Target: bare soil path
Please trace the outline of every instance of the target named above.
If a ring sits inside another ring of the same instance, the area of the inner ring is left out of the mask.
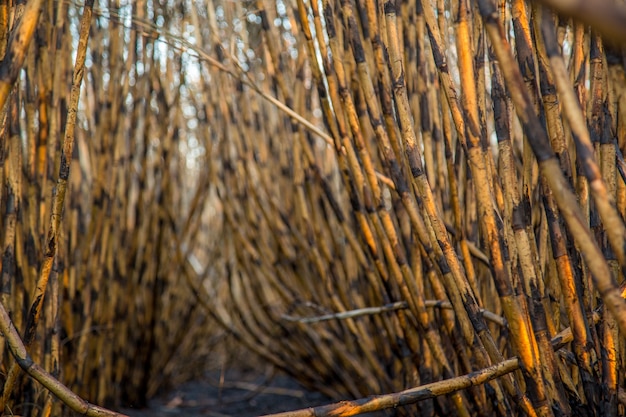
[[[169,393],[150,402],[149,408],[141,410],[129,409],[121,410],[132,417],[176,417],[180,416],[191,417],[224,417],[228,416],[249,417],[286,411],[326,404],[332,401],[322,394],[306,390],[292,378],[281,373],[273,375],[258,375],[262,372],[229,370],[225,372],[216,371],[208,374],[202,379],[184,384]]]

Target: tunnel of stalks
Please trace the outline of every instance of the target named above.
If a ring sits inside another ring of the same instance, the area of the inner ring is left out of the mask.
[[[86,400],[109,407],[142,406],[153,396],[212,369],[230,351],[255,353],[252,363],[269,363],[335,400],[359,399],[440,382],[428,395],[399,394],[388,415],[542,415],[616,416],[625,414],[624,379],[626,304],[622,295],[626,256],[626,162],[625,3],[596,0],[568,8],[557,1],[432,0],[428,1],[338,0],[156,0],[44,1],[0,3],[0,87],[9,82],[0,119],[0,243],[2,247],[0,299],[33,360]],[[4,337],[0,345],[1,409],[5,415],[63,415],[64,403],[19,370]],[[31,43],[20,43],[21,24],[33,27]],[[86,53],[82,83],[76,84],[81,49]],[[356,402],[342,404],[344,412],[365,410]],[[476,372],[490,376],[479,380],[463,376]],[[39,18],[25,13],[35,3]],[[81,88],[77,103],[71,89]]]

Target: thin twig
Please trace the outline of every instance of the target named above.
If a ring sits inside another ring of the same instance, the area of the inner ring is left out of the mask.
[[[391,303],[380,307],[370,307],[352,310],[339,313],[334,313],[311,317],[298,317],[287,315],[282,315],[282,319],[292,322],[298,322],[304,324],[309,324],[332,320],[339,320],[379,314],[386,312],[408,309],[408,304],[403,301]],[[480,311],[485,318],[498,324],[503,327],[508,326],[505,318],[487,310],[481,309]],[[448,309],[454,309],[450,302],[441,300],[425,300],[425,307]]]

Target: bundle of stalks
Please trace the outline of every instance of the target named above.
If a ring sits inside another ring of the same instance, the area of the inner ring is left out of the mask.
[[[201,151],[210,148],[208,120],[188,111],[201,108],[183,72],[188,63],[182,51],[159,39],[158,32],[144,32],[133,22],[156,25],[166,30],[184,30],[181,11],[171,10],[172,5],[149,2],[105,2],[94,5],[93,0],[84,4],[55,1],[0,6],[0,31],[2,38],[2,95],[1,163],[0,228],[2,235],[2,275],[1,300],[31,360],[86,400],[108,406],[123,404],[140,408],[159,390],[201,375],[223,334],[200,307],[184,278],[209,273],[192,269],[212,262],[214,243],[204,235],[220,221],[203,208],[210,197],[208,166]],[[17,351],[11,337],[0,342],[2,389],[0,410],[7,415],[66,415],[61,402],[21,372],[10,352]],[[208,241],[199,249],[198,238]],[[20,366],[31,363],[21,359]]]
[[[210,122],[220,134],[212,155],[217,173],[217,188],[225,219],[222,248],[228,282],[205,282],[204,302],[214,318],[255,352],[310,386],[338,399],[359,398],[449,380],[448,388],[400,402],[375,400],[316,409],[314,415],[347,415],[424,400],[394,412],[410,415],[622,415],[623,333],[626,329],[626,305],[619,285],[624,279],[626,231],[623,220],[626,202],[622,153],[625,135],[624,55],[621,46],[625,27],[595,25],[606,12],[624,24],[623,5],[603,2],[581,13],[551,1],[559,10],[583,16],[584,22],[557,15],[540,3],[475,1],[296,1],[288,2],[211,2],[195,14],[201,28],[208,27],[204,44],[210,77],[205,83],[211,102]],[[555,352],[552,338],[569,327],[571,338]],[[453,378],[483,370],[490,378],[464,378],[461,391]],[[517,362],[501,374],[488,371],[514,357]]]

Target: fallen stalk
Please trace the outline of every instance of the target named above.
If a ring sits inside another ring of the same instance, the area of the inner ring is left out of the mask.
[[[519,362],[516,357],[476,372],[449,379],[394,393],[369,397],[352,401],[343,401],[322,406],[268,415],[264,417],[298,417],[313,416],[317,417],[328,416],[351,416],[410,404],[463,389],[482,384],[519,369]]]
[[[288,315],[282,315],[282,319],[292,322],[298,322],[304,324],[309,324],[332,320],[337,320],[360,317],[363,316],[380,314],[386,312],[408,309],[408,304],[403,301],[388,304],[378,307],[370,307],[352,310],[339,313],[325,314],[325,315],[309,317],[296,317]],[[487,310],[481,309],[480,311],[485,318],[504,327],[508,326],[505,318]],[[451,302],[440,300],[425,300],[425,306],[430,308],[453,309]]]
[[[263,417],[298,417],[351,416],[410,404],[486,383],[492,380],[517,370],[520,366],[518,358],[515,357],[475,372],[452,378],[389,394],[377,395],[350,401],[342,401],[321,406],[267,415]],[[573,340],[571,328],[566,328],[551,340],[554,350]],[[599,320],[600,315],[594,312],[593,319],[595,323]]]
[[[92,404],[86,401],[76,394],[33,361],[29,355],[23,343],[4,306],[0,302],[0,330],[7,341],[8,346],[18,365],[29,375],[40,383],[56,396],[64,403],[74,411],[84,416],[101,417],[105,416],[118,417],[124,417],[125,415]]]

